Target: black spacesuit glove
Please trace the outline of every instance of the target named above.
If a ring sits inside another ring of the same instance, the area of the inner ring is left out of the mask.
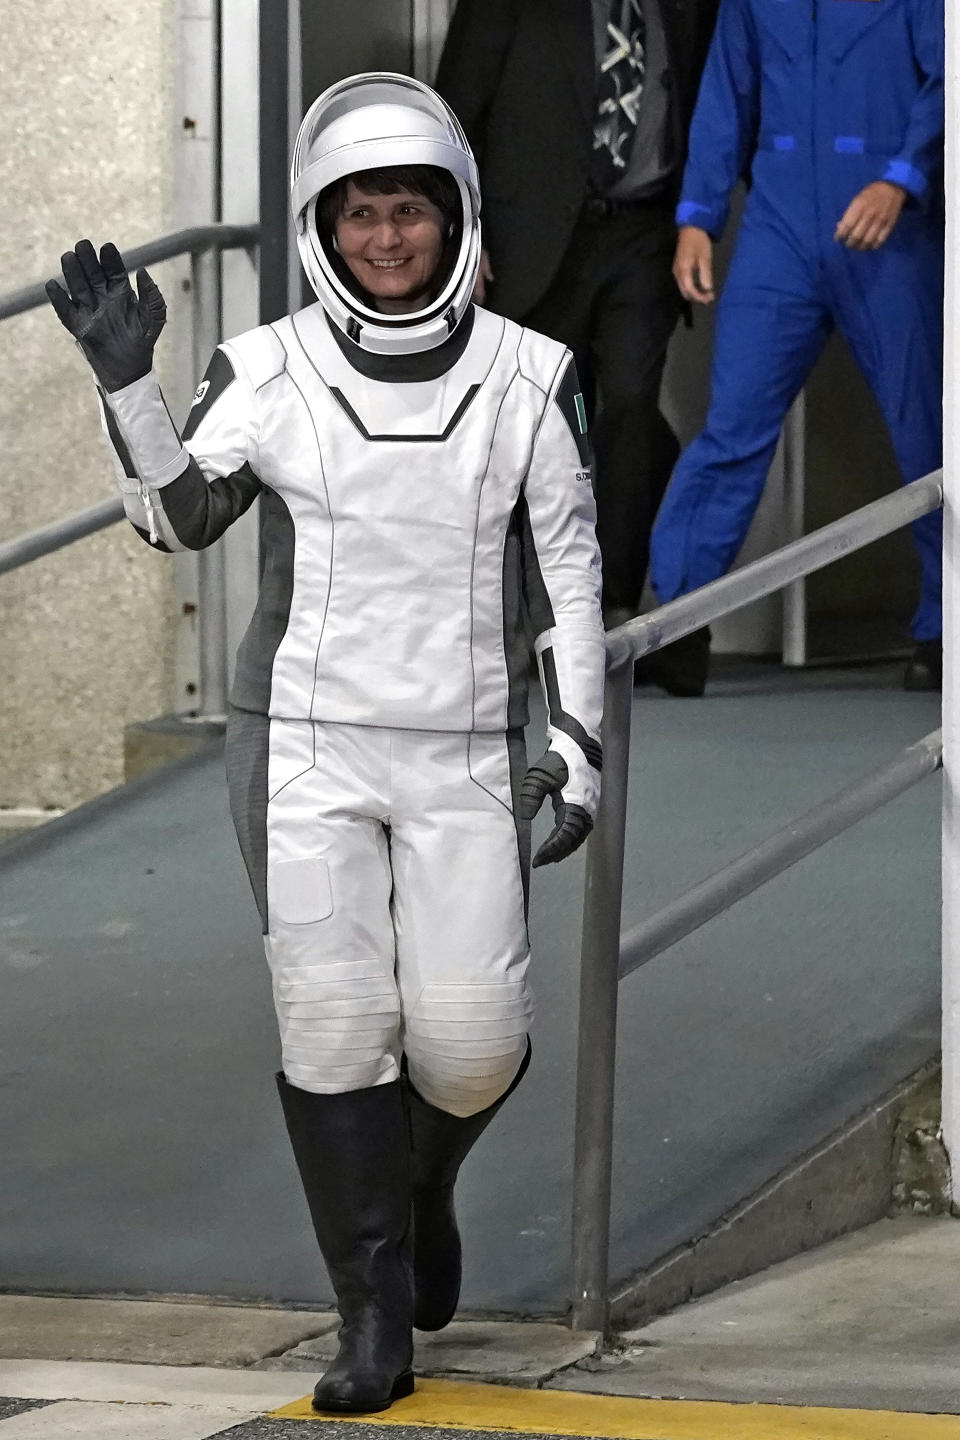
[[[567,766],[562,757],[555,752],[549,750],[529,767],[521,783],[518,810],[523,819],[532,820],[539,810],[547,794],[551,795],[556,821],[554,830],[538,849],[532,863],[534,868],[563,860],[583,843],[593,827],[593,821],[585,808],[563,801],[562,790],[569,778]]]
[[[46,294],[63,325],[74,336],[105,392],[114,392],[151,373],[154,347],[166,321],[166,308],[162,294],[145,269],[137,272],[139,296],[133,290],[123,261],[115,245],[108,243],[101,247],[99,261],[91,241],[84,239],[60,258],[67,291],[55,279],[46,283]]]

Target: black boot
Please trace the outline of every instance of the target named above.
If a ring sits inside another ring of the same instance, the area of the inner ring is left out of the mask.
[[[904,689],[908,691],[938,691],[942,689],[942,640],[936,640],[918,642],[904,673]]]
[[[675,697],[695,698],[704,695],[709,672],[711,631],[709,627],[703,627],[637,661],[635,669],[635,682],[640,683],[653,683]]]
[[[414,1300],[414,1326],[427,1332],[441,1329],[452,1320],[459,1300],[462,1271],[461,1245],[453,1201],[454,1186],[460,1166],[477,1139],[521,1081],[530,1063],[531,1047],[528,1038],[526,1054],[508,1090],[497,1101],[476,1115],[460,1118],[431,1105],[406,1081],[413,1164]]]
[[[409,1253],[411,1194],[409,1140],[401,1081],[340,1094],[317,1094],[294,1087],[280,1073],[277,1080],[287,1126],[317,1236],[337,1298],[341,1319],[339,1354],[315,1387],[313,1406],[319,1411],[372,1412],[386,1409],[394,1400],[413,1393],[412,1288]]]

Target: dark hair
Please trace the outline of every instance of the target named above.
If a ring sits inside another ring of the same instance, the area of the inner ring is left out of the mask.
[[[326,187],[320,194],[317,201],[317,219],[322,232],[332,235],[337,220],[345,207],[349,184],[353,182],[359,191],[370,194],[393,194],[404,190],[425,197],[441,211],[446,227],[461,222],[461,204],[458,186],[451,173],[437,166],[417,164],[372,169],[351,174]]]

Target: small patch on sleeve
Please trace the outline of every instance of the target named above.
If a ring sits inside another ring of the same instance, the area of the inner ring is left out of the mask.
[[[590,449],[587,434],[587,422],[584,400],[579,384],[575,363],[571,356],[555,395],[555,400],[570,430],[576,444],[581,464],[584,469],[588,469],[591,461]]]
[[[181,437],[186,441],[192,437],[215,403],[236,379],[234,368],[228,356],[223,350],[218,348],[214,353],[204,377],[196,391],[190,412]]]

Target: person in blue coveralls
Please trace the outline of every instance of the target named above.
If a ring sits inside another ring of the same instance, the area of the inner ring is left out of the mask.
[[[696,108],[677,218],[680,227],[674,273],[684,297],[699,304],[713,301],[712,245],[726,225],[732,190],[749,172],[750,192],[717,316],[709,411],[705,428],[677,463],[652,535],[651,579],[662,603],[720,577],[734,562],[760,498],[783,420],[835,325],[840,329],[880,404],[905,483],[917,479],[942,464],[944,0],[722,0]],[[941,682],[941,513],[937,511],[912,525],[922,569],[921,602],[911,625],[916,648],[904,678],[908,689],[937,689]]]

